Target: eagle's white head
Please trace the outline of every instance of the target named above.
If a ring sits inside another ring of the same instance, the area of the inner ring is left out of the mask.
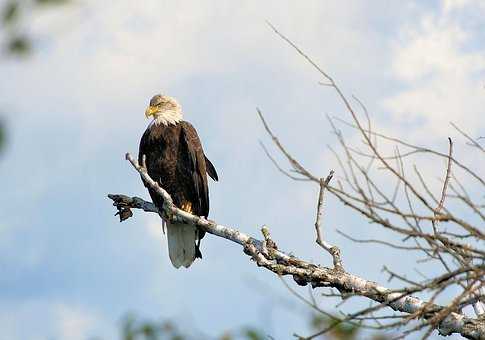
[[[165,95],[157,94],[151,99],[148,107],[145,112],[145,116],[148,118],[152,116],[156,125],[162,124],[167,125],[173,124],[174,125],[182,120],[182,109],[179,103],[173,98]]]

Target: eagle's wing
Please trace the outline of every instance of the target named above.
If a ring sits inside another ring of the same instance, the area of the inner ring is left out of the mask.
[[[144,133],[140,141],[139,147],[138,158],[138,164],[141,166],[143,166],[143,157],[147,155],[142,154],[144,153],[147,148],[149,131],[148,128]],[[149,187],[143,178],[144,177],[141,177],[142,181],[143,182],[145,187]]]
[[[205,156],[206,169],[208,174],[214,181],[218,181],[218,175],[214,166],[209,159]]]
[[[188,169],[191,173],[192,186],[194,191],[195,197],[191,197],[191,203],[195,205],[194,213],[198,214],[198,215],[207,217],[209,210],[209,193],[206,172],[207,171],[204,153],[203,152],[202,146],[196,131],[190,123],[184,121],[179,124],[182,124],[181,135],[181,146],[185,149],[183,153],[188,158],[187,161]]]

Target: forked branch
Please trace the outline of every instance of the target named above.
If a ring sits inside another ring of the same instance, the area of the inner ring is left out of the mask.
[[[158,183],[151,179],[144,167],[139,165],[129,153],[125,157],[133,166],[148,185],[164,199],[163,211],[159,211],[153,204],[136,197],[111,194],[107,196],[113,200],[113,204],[119,211],[126,211],[121,221],[131,217],[131,209],[141,209],[148,212],[158,213],[163,219],[177,219],[193,225],[213,235],[223,238],[241,245],[245,253],[252,257],[258,266],[263,267],[280,276],[291,275],[299,285],[309,285],[313,288],[320,287],[334,287],[342,294],[351,294],[366,297],[378,303],[379,308],[389,307],[396,311],[412,314],[420,312],[426,303],[418,298],[410,295],[414,292],[420,291],[423,287],[417,287],[413,290],[401,291],[395,291],[381,286],[376,283],[346,272],[342,267],[329,268],[320,266],[300,259],[277,249],[275,242],[270,238],[268,228],[263,228],[264,241],[256,239],[237,230],[186,212],[176,207],[170,196]],[[485,335],[485,324],[482,320],[469,318],[459,312],[451,312],[435,326],[444,335],[459,333],[470,339],[482,339]],[[431,303],[427,307],[428,313],[420,313],[419,317],[427,319],[432,318],[445,308]],[[345,317],[342,322],[349,321]]]

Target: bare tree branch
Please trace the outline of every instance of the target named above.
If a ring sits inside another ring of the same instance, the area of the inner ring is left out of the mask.
[[[324,194],[325,190],[328,185],[334,174],[333,169],[325,179],[321,178],[319,183],[320,185],[319,196],[317,206],[317,212],[315,226],[317,236],[316,243],[319,245],[332,256],[335,268],[343,268],[340,252],[340,249],[336,246],[332,245],[326,241],[322,238],[321,225],[323,212],[324,200]]]
[[[320,287],[334,287],[342,293],[350,293],[368,298],[394,310],[409,313],[418,313],[425,302],[418,298],[410,295],[412,291],[399,292],[388,289],[375,283],[349,273],[339,267],[331,268],[322,267],[287,254],[277,249],[268,232],[264,231],[265,242],[251,237],[237,230],[186,212],[176,207],[168,193],[156,182],[151,179],[145,168],[139,165],[129,153],[126,158],[138,172],[145,182],[158,194],[164,199],[163,211],[159,211],[150,203],[136,197],[130,197],[123,195],[108,195],[119,211],[125,209],[140,209],[150,212],[155,212],[167,220],[181,220],[202,229],[208,233],[242,245],[245,253],[251,256],[258,266],[263,267],[280,276],[291,275],[300,286],[310,284],[313,288]],[[458,312],[451,312],[435,326],[444,335],[459,333],[470,339],[479,339],[485,336],[485,324],[484,320],[470,318]],[[444,307],[432,304],[433,313],[422,315],[426,320],[440,312]],[[263,252],[263,244],[267,250]]]
[[[451,125],[461,134],[468,140],[469,140],[470,144],[469,145],[473,146],[480,150],[480,151],[485,152],[485,149],[471,137],[465,132],[458,127],[457,125],[452,122],[450,122],[450,126]],[[482,137],[481,137],[477,139],[479,140],[480,138],[484,138]]]
[[[409,317],[394,326],[402,326],[417,318],[422,320],[417,326],[408,328],[403,336],[426,328],[423,338],[427,338],[436,327],[437,323],[452,312],[462,311],[457,307],[472,303],[479,320],[483,321],[481,298],[484,284],[484,274],[482,266],[485,261],[483,225],[473,220],[466,220],[455,213],[456,204],[444,204],[449,186],[453,192],[455,199],[453,203],[462,202],[483,220],[483,205],[475,202],[456,178],[461,193],[451,187],[450,181],[452,163],[463,170],[465,175],[477,180],[483,187],[485,181],[479,173],[464,165],[453,154],[453,144],[450,139],[450,149],[447,155],[429,148],[417,146],[410,143],[375,132],[370,121],[369,114],[363,102],[353,95],[353,98],[361,109],[367,121],[365,129],[351,103],[332,77],[316,63],[292,41],[270,24],[273,31],[289,45],[324,77],[323,84],[334,90],[346,111],[350,114],[352,122],[348,123],[340,118],[328,119],[343,152],[330,151],[335,155],[344,177],[339,178],[337,187],[328,186],[327,190],[336,197],[346,206],[363,215],[371,223],[382,227],[401,237],[402,242],[412,241],[417,247],[395,246],[394,242],[378,240],[363,240],[367,243],[381,243],[397,250],[410,249],[423,252],[426,257],[417,263],[438,261],[442,266],[443,274],[422,282],[407,279],[405,275],[388,272],[411,286],[402,288],[405,293],[428,291],[432,295],[421,308],[411,313]],[[405,173],[404,159],[423,152],[447,160],[446,176],[443,182],[440,198],[436,197],[417,166],[413,165],[418,182],[423,188],[418,187],[415,180]],[[259,110],[257,111],[266,129],[278,148],[298,173],[321,186],[318,177],[303,167],[294,156],[289,153],[268,126]],[[354,128],[363,139],[361,143],[367,151],[347,145],[342,132],[335,124],[334,119]],[[434,301],[444,291],[461,287],[463,293],[458,295],[445,307],[439,311],[439,317],[429,315],[436,312]],[[379,180],[374,179],[372,170],[385,171],[385,175],[396,180],[393,192],[390,196]],[[395,143],[410,149],[401,154],[396,145],[394,156],[384,156],[377,144],[378,140]],[[452,124],[471,144],[477,151],[484,149],[457,126]],[[367,166],[361,163],[362,156],[369,159]],[[404,198],[408,209],[401,206]],[[390,160],[396,160],[396,165],[391,164]],[[436,227],[438,220],[441,224],[439,229]],[[404,197],[400,192],[403,188]],[[324,334],[324,330],[317,334]]]
[[[451,166],[452,162],[451,159],[453,152],[453,143],[451,139],[452,138],[448,138],[449,142],[449,151],[448,160],[445,178],[443,185],[441,196],[440,200],[437,207],[434,212],[434,217],[438,216],[443,208],[445,199],[446,197],[446,191],[448,187],[449,181],[451,177]],[[433,230],[436,235],[438,232],[436,228],[436,222],[433,218],[432,222]]]

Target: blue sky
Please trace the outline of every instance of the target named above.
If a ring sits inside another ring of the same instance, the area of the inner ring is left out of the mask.
[[[267,224],[281,248],[328,266],[331,261],[314,243],[313,227],[317,188],[308,184],[292,182],[276,171],[259,146],[259,139],[271,146],[254,110],[259,106],[283,142],[312,171],[323,176],[337,164],[326,146],[337,144],[323,115],[328,114],[349,118],[332,92],[318,84],[319,75],[266,26],[267,19],[306,51],[340,82],[347,94],[355,94],[366,103],[381,131],[446,151],[446,136],[456,137],[457,151],[466,146],[447,122],[454,121],[473,136],[484,136],[485,79],[485,49],[482,30],[485,7],[480,1],[465,0],[428,2],[352,1],[265,2],[167,1],[148,0],[141,6],[132,1],[122,0],[112,4],[96,1],[77,2],[56,11],[42,10],[25,20],[37,43],[35,55],[25,61],[1,60],[0,107],[9,127],[9,143],[0,160],[1,195],[0,200],[0,323],[5,339],[85,339],[97,335],[114,338],[120,318],[127,312],[151,319],[171,318],[185,326],[213,336],[242,325],[254,325],[280,339],[307,332],[307,309],[291,297],[277,278],[253,265],[238,246],[207,235],[202,245],[204,257],[188,270],[175,270],[170,264],[158,217],[137,212],[128,222],[118,224],[106,193],[122,193],[148,197],[138,176],[123,158],[126,151],[136,154],[140,137],[148,124],[143,113],[150,96],[161,91],[180,100],[185,116],[198,130],[207,154],[219,171],[220,182],[211,184],[211,218],[257,236],[262,224]],[[386,235],[346,211],[334,198],[329,198],[325,223],[329,239],[341,246],[347,270],[385,284],[386,277],[380,272],[384,263],[412,273],[415,258],[383,249],[352,244],[333,231],[338,227],[356,236]],[[424,176],[436,177],[433,165],[422,159]],[[479,161],[464,151],[462,159],[472,165]],[[351,143],[359,139],[349,134]]]

